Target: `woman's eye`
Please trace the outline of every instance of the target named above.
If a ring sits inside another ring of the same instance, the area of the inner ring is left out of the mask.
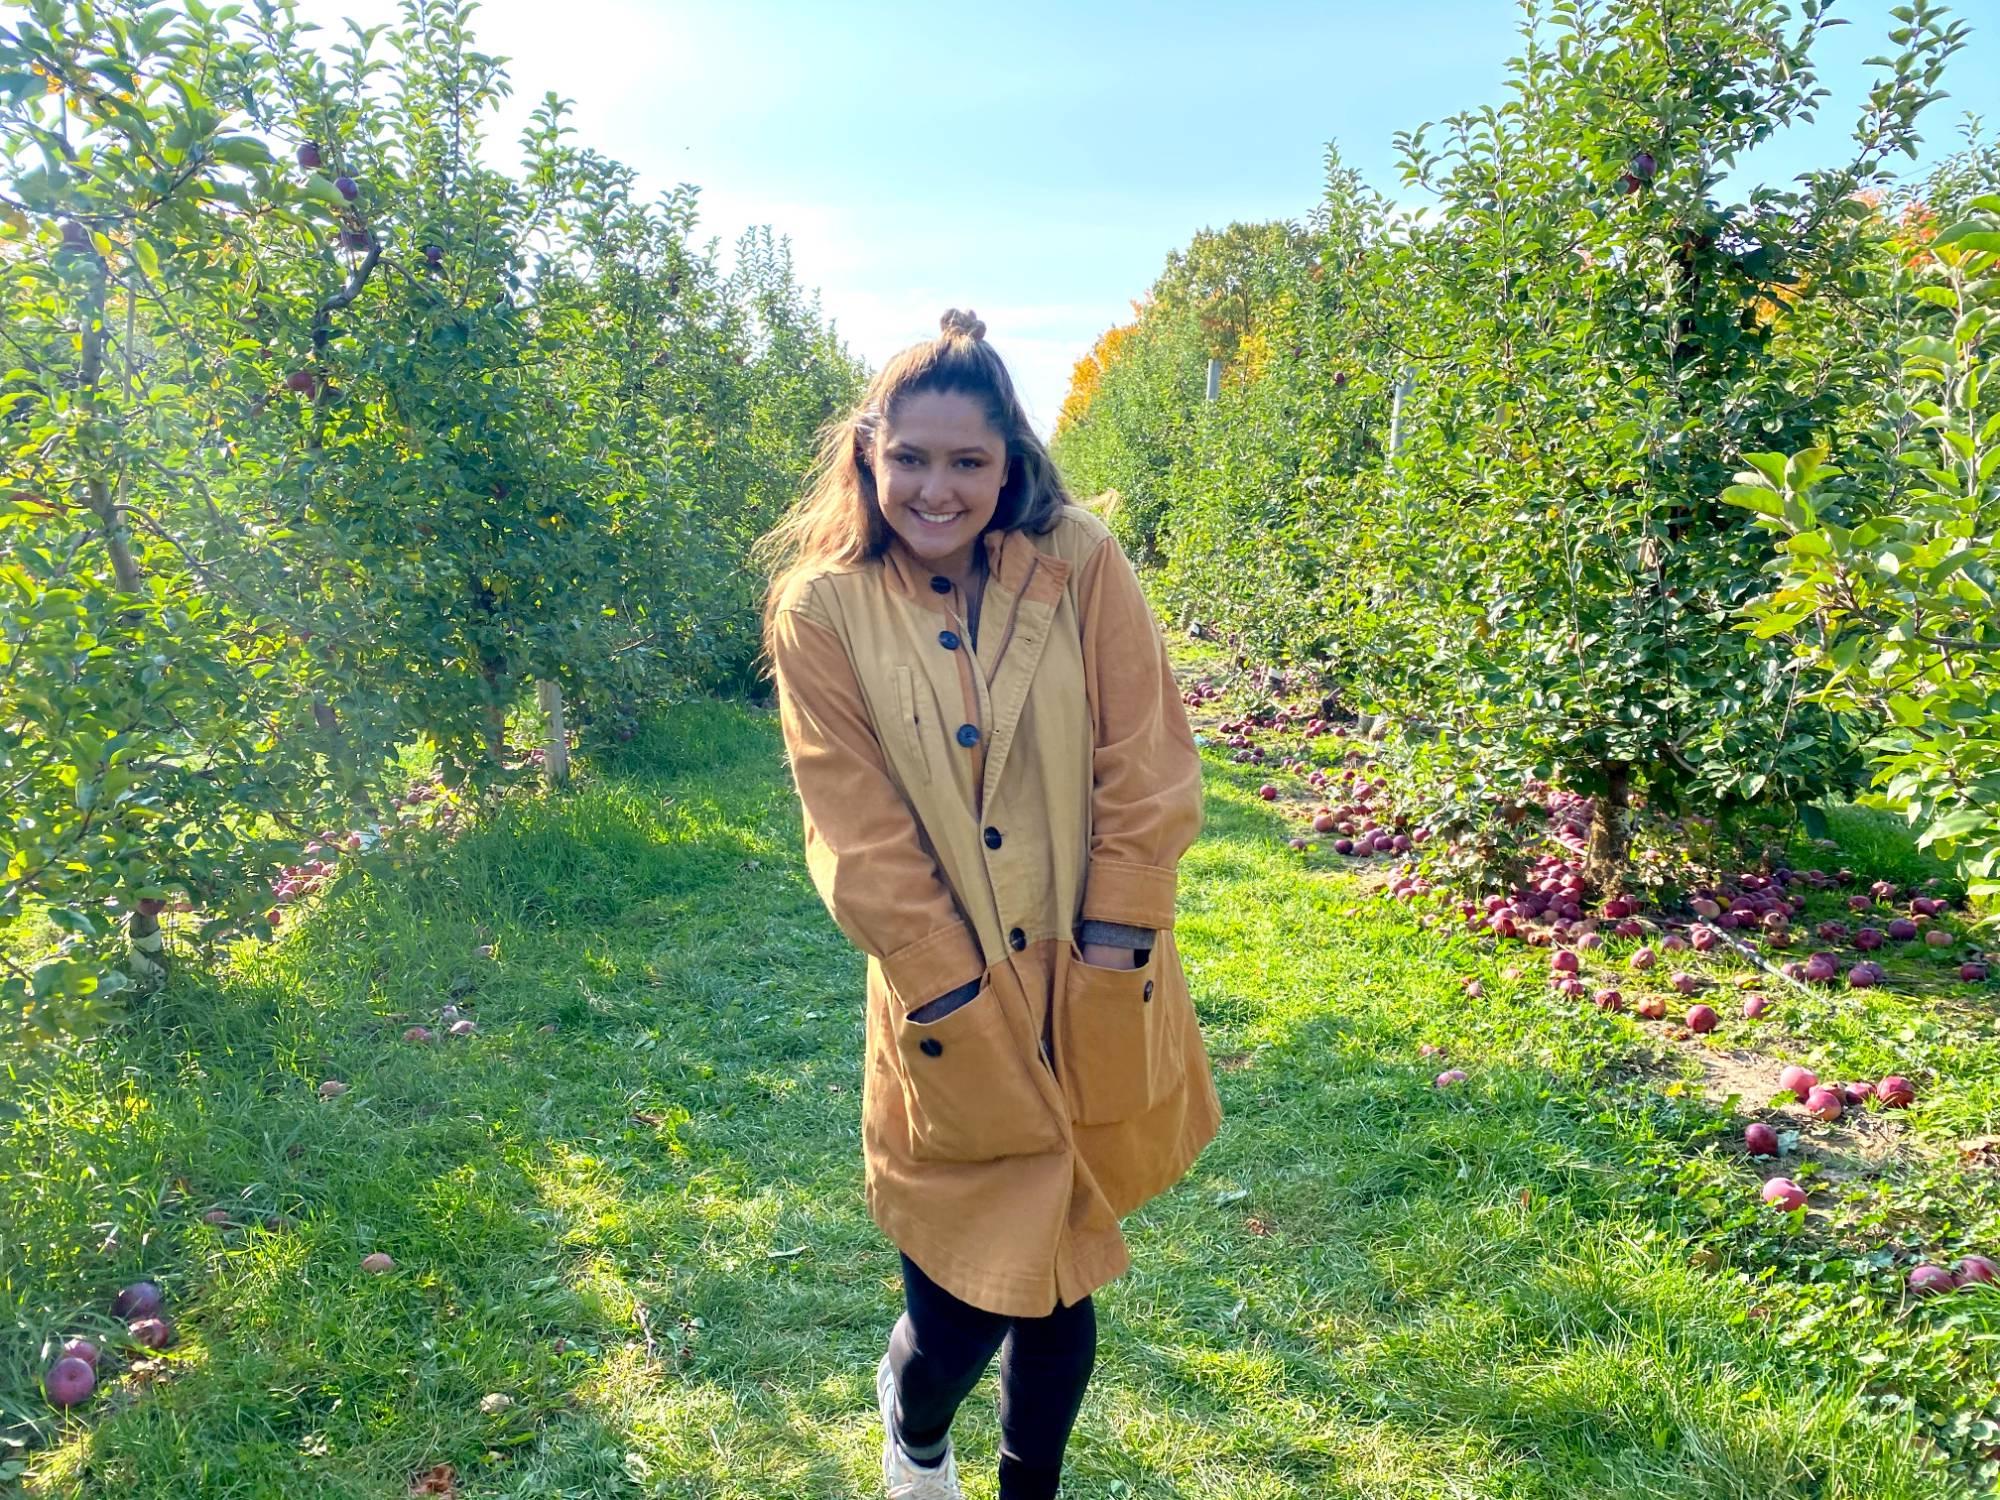
[[[982,461],[975,458],[967,458],[960,461],[969,467],[976,468],[983,466]]]
[[[914,455],[906,453],[896,455],[895,461],[900,465],[906,466],[917,461]]]

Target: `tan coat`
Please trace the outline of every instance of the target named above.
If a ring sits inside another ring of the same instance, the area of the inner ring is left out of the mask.
[[[807,867],[832,918],[868,957],[862,1115],[866,1199],[872,1219],[933,1280],[966,1302],[1000,1314],[1038,1316],[1078,1301],[1131,1266],[1118,1220],[1178,1181],[1219,1129],[1221,1108],[1172,931],[1177,864],[1202,825],[1201,765],[1157,622],[1127,559],[1101,520],[1072,504],[1048,535],[990,531],[977,651],[962,621],[966,601],[897,539],[884,559],[798,581],[781,601],[773,651],[782,725],[804,813]],[[1145,963],[1130,972],[1084,964],[1074,934],[1085,918],[1159,930]],[[977,997],[927,1025],[906,1019],[910,1011],[976,978]]]

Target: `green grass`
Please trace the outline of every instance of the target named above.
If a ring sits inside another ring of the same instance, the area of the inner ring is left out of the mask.
[[[421,870],[350,875],[276,945],[245,952],[215,984],[183,977],[142,1016],[57,1077],[0,1136],[1,1401],[48,1426],[23,1485],[30,1495],[388,1497],[433,1464],[452,1464],[461,1496],[863,1497],[880,1493],[872,1371],[900,1304],[896,1257],[862,1209],[858,1126],[862,967],[803,878],[796,810],[771,717],[715,703],[681,709],[558,799],[521,799]],[[1299,861],[1244,770],[1212,759],[1209,828],[1184,865],[1179,931],[1227,1114],[1222,1134],[1180,1186],[1127,1220],[1136,1267],[1099,1293],[1099,1367],[1071,1446],[1066,1495],[1140,1497],[1907,1497],[1956,1495],[1916,1435],[1953,1381],[1994,1383],[1990,1297],[1902,1313],[1861,1279],[1816,1273],[1839,1236],[1738,1211],[1756,1181],[1725,1147],[1726,1123],[1626,1019],[1564,1010],[1481,954]],[[74,1418],[53,1419],[33,1387],[44,1338],[99,1329],[113,1288],[144,1272],[162,1280],[181,1340],[148,1380],[116,1379]],[[991,1371],[954,1429],[970,1496],[995,1495]],[[398,1036],[454,999],[479,1021],[478,1036],[419,1048]],[[1464,1090],[1433,1090],[1426,1040],[1474,1075]],[[374,1249],[398,1262],[379,1279],[356,1267]],[[1459,976],[1484,974],[1490,1000],[1468,1003]],[[236,1209],[241,1229],[202,1223],[212,1207]],[[352,1086],[330,1103],[314,1094],[327,1077]]]

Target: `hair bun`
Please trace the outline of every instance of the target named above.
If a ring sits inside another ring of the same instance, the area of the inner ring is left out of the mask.
[[[982,341],[986,332],[986,324],[972,311],[953,308],[947,311],[940,319],[941,330],[947,337],[963,337]]]

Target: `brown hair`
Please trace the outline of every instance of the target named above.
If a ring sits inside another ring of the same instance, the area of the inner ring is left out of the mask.
[[[1025,530],[1038,535],[1052,530],[1069,496],[1051,457],[1031,426],[1001,358],[984,339],[986,325],[972,313],[951,309],[940,318],[941,336],[911,346],[889,360],[852,411],[821,429],[817,459],[805,492],[780,521],[752,545],[751,557],[772,575],[763,610],[766,657],[777,606],[794,580],[832,566],[850,565],[882,556],[894,535],[881,511],[871,459],[871,447],[885,417],[907,397],[921,393],[960,394],[981,402],[991,426],[1005,439],[1008,469],[989,530]]]

